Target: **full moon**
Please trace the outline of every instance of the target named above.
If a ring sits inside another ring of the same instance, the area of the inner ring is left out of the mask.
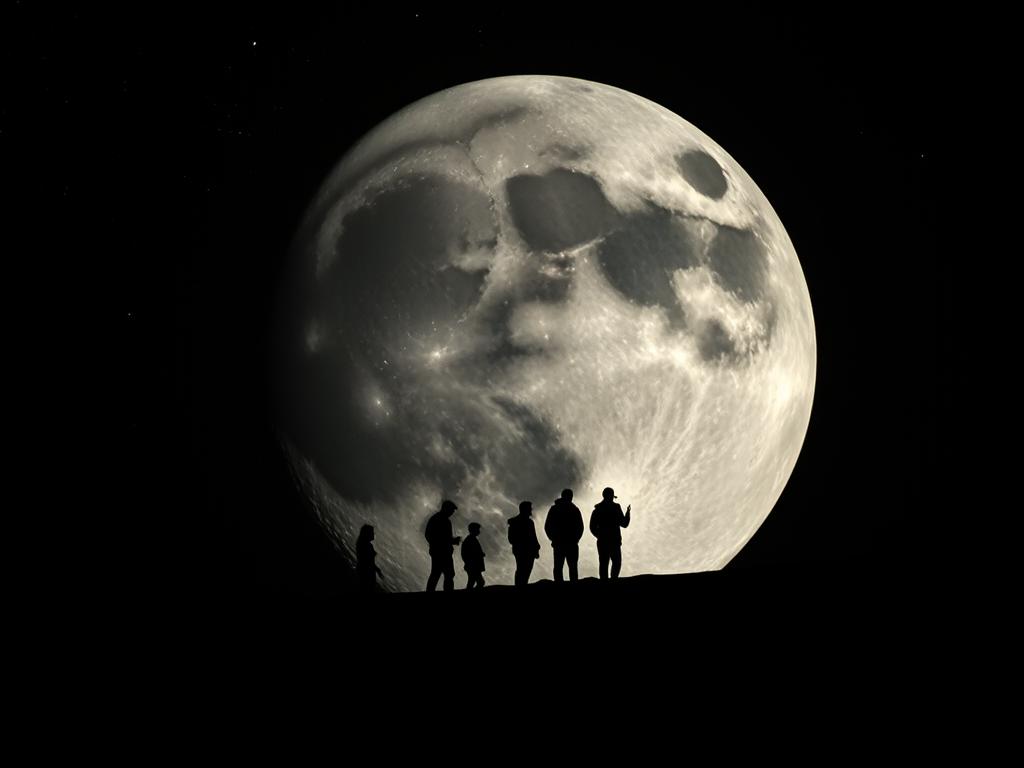
[[[794,468],[808,425],[814,393],[816,346],[809,292],[793,245],[768,200],[734,159],[695,126],[647,99],[607,85],[564,77],[516,76],[467,83],[424,98],[383,121],[348,152],[323,184],[295,238],[279,327],[280,435],[298,482],[329,535],[351,559],[361,525],[372,524],[383,586],[394,591],[423,590],[430,568],[424,525],[446,497],[459,505],[452,521],[457,536],[478,521],[488,584],[512,584],[515,563],[505,534],[520,501],[531,500],[542,549],[532,579],[551,578],[552,554],[543,533],[544,517],[563,488],[571,488],[586,521],[606,486],[613,487],[623,508],[632,505],[632,523],[623,532],[623,575],[719,570],[735,556],[770,513]],[[596,541],[586,532],[580,546],[580,577],[597,575]],[[466,586],[456,550],[456,587]]]

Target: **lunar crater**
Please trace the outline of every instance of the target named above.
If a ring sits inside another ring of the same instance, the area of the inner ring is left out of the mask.
[[[706,152],[699,150],[689,150],[677,156],[676,161],[682,174],[688,183],[700,193],[710,198],[717,200],[725,196],[728,189],[728,183],[726,177],[718,163]]]

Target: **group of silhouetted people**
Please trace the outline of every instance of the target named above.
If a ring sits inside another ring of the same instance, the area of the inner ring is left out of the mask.
[[[438,511],[429,518],[425,532],[432,566],[426,587],[427,592],[435,591],[439,580],[443,580],[443,590],[454,590],[454,548],[461,544],[460,554],[468,576],[467,589],[478,589],[484,586],[485,554],[479,539],[481,527],[478,522],[470,522],[466,539],[454,535],[451,519],[458,507],[452,500],[445,500]],[[560,583],[564,581],[563,570],[567,563],[570,583],[578,580],[579,543],[584,533],[583,515],[573,501],[573,490],[565,489],[549,509],[543,530],[552,544],[554,559],[554,581]],[[614,490],[610,487],[603,490],[602,501],[596,504],[591,515],[589,527],[597,542],[600,580],[609,579],[609,562],[611,566],[610,579],[617,579],[621,569],[621,529],[629,526],[631,505],[624,512],[615,500]],[[508,519],[508,539],[516,561],[515,586],[524,587],[528,584],[535,560],[539,559],[541,548],[532,517],[532,501],[522,501],[519,506],[519,515]],[[361,589],[375,591],[376,577],[382,573],[375,563],[376,553],[373,547],[374,529],[369,525],[363,525],[356,546],[358,576]]]

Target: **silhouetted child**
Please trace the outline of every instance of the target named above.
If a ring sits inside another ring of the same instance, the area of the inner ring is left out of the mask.
[[[376,576],[382,573],[375,563],[376,553],[372,543],[375,537],[373,525],[364,524],[361,529],[356,543],[357,573],[360,591],[372,593],[376,590]]]
[[[461,554],[468,577],[467,589],[481,588],[485,585],[483,573],[485,569],[484,562],[485,554],[478,539],[481,527],[478,523],[474,522],[468,525],[469,535],[463,542],[461,546]]]

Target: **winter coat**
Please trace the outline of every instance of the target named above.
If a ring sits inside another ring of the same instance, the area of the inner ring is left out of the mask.
[[[482,572],[485,570],[484,561],[485,556],[480,543],[478,537],[474,535],[470,535],[464,539],[461,548],[461,556],[464,563],[465,570],[468,572]]]
[[[550,509],[545,521],[544,530],[549,539],[555,547],[577,544],[583,535],[584,527],[582,514],[578,507],[570,501],[558,498]]]
[[[592,513],[589,526],[592,534],[597,538],[599,542],[611,544],[621,544],[621,529],[629,526],[630,518],[628,514],[624,514],[619,504],[609,500],[603,500],[595,506]]]
[[[539,557],[540,545],[536,535],[535,525],[531,517],[524,515],[519,515],[508,520],[508,539],[513,549],[513,554],[517,557]]]
[[[447,513],[440,511],[431,516],[428,522],[425,535],[430,547],[429,551],[431,556],[451,556],[454,549],[454,539],[452,523]]]

